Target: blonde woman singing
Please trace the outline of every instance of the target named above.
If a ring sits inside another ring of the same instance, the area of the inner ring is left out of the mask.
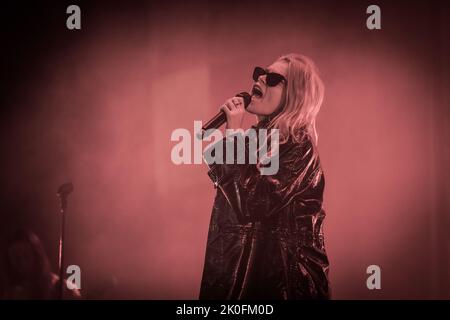
[[[322,205],[324,186],[324,178],[318,155],[315,121],[323,99],[324,87],[314,63],[307,57],[297,54],[288,54],[279,58],[267,68],[255,67],[253,75],[252,99],[246,111],[258,116],[259,122],[253,128],[258,131],[263,128],[269,130],[278,129],[279,139],[278,157],[279,169],[274,175],[261,175],[261,164],[209,164],[209,175],[217,188],[209,230],[199,299],[329,299],[328,268],[329,264],[325,249],[322,223],[325,215]],[[245,111],[243,97],[232,97],[221,108],[227,115],[227,129],[240,129]]]

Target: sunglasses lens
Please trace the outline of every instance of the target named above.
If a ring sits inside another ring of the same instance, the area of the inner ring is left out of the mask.
[[[266,82],[268,86],[275,86],[279,84],[283,79],[281,75],[274,73],[269,73],[266,78]]]
[[[258,78],[263,75],[266,74],[265,70],[263,68],[259,67],[255,67],[253,74],[253,79],[255,82],[258,81]]]
[[[281,75],[277,73],[274,73],[268,72],[264,69],[260,67],[255,67],[253,74],[253,79],[255,82],[258,81],[259,77],[263,75],[267,75],[266,78],[266,82],[268,86],[272,87],[277,85],[282,81],[286,79]]]

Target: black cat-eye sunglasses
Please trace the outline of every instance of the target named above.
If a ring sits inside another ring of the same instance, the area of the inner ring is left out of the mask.
[[[266,75],[266,85],[272,87],[277,85],[282,81],[287,82],[284,76],[280,74],[274,72],[270,72],[265,69],[261,67],[255,67],[253,74],[253,79],[255,82],[258,81],[259,77],[263,75]]]

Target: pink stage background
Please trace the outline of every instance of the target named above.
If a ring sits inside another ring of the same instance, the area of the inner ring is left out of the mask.
[[[365,28],[367,3],[337,2],[248,2],[197,5],[165,2],[165,4],[131,5],[82,5],[82,31],[59,30],[57,42],[42,43],[41,55],[36,56],[28,78],[21,80],[8,104],[19,111],[11,112],[1,130],[5,145],[3,176],[6,204],[4,232],[24,224],[32,227],[42,238],[56,267],[58,220],[55,190],[63,182],[72,181],[76,188],[69,200],[67,239],[67,263],[80,265],[82,272],[82,291],[92,298],[196,299],[199,291],[209,220],[215,190],[207,176],[205,165],[174,165],[170,159],[172,131],[177,128],[193,129],[193,120],[208,120],[226,98],[251,87],[251,73],[255,65],[268,65],[282,53],[299,52],[312,58],[320,69],[326,88],[325,100],[318,118],[319,149],[326,180],[325,203],[325,241],[331,264],[330,276],[334,299],[450,298],[449,252],[448,97],[449,72],[448,57],[448,6],[437,3],[381,2],[382,30],[372,31]],[[382,290],[366,289],[366,268],[373,263],[382,268]],[[64,29],[66,16],[63,10],[59,20]],[[250,125],[254,119],[249,116],[245,124]]]

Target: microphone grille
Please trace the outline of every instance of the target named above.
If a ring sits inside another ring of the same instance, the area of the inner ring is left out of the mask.
[[[251,95],[247,92],[242,92],[238,94],[237,93],[236,97],[242,97],[244,101],[244,108],[247,108],[251,101]]]

